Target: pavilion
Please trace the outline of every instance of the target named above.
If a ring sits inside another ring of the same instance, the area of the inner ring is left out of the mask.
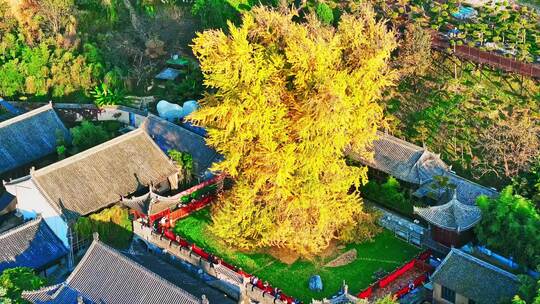
[[[426,208],[414,207],[414,213],[418,215],[429,223],[431,231],[431,237],[436,241],[448,247],[460,247],[468,242],[472,239],[471,228],[481,220],[481,210],[475,205],[464,204],[458,199],[455,191],[452,197],[447,203],[442,205],[425,207]]]

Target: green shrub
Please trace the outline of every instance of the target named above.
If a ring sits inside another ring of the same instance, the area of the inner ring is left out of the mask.
[[[182,197],[181,198],[180,200],[182,204],[186,204],[190,202],[191,201],[191,197],[190,195],[186,195]]]
[[[239,16],[239,10],[230,4],[230,2],[226,0],[196,0],[192,7],[192,14],[199,17],[201,20],[202,25],[206,28],[210,28],[225,29],[228,21],[238,24],[240,19]]]
[[[405,195],[402,190],[398,180],[391,176],[390,176],[385,183],[379,184],[375,181],[369,181],[366,185],[362,187],[361,191],[367,199],[380,204],[388,208],[396,211],[405,215],[411,216],[413,213],[413,204]]]
[[[476,203],[482,213],[482,219],[475,227],[475,232],[479,242],[493,250],[505,256],[512,256],[514,260],[523,265],[531,268],[540,264],[540,214],[531,201],[519,195],[514,194],[512,186],[508,186],[501,191],[499,196],[495,198],[490,198],[484,195],[478,197]]]
[[[66,151],[66,149],[64,145],[61,145],[56,147],[56,151],[58,156],[64,156]]]
[[[73,139],[73,144],[78,152],[85,150],[102,143],[109,139],[107,132],[100,126],[95,125],[88,121],[83,121],[80,126],[74,127],[70,129]]]
[[[122,249],[129,247],[132,236],[132,223],[130,219],[128,210],[119,206],[114,206],[114,207],[106,209],[98,213],[93,214],[87,217],[80,217],[75,224],[75,230],[79,237],[87,239],[91,239],[94,232],[98,232],[100,240],[114,247]]]
[[[167,151],[167,153],[172,160],[178,165],[178,169],[182,172],[185,182],[190,183],[192,180],[194,172],[193,171],[193,160],[192,155],[186,152],[183,152],[173,149]]]
[[[46,280],[36,274],[31,268],[25,267],[16,267],[14,268],[5,269],[0,275],[0,303],[28,303],[21,298],[22,291],[29,291],[38,289],[42,287],[46,284]]]
[[[325,3],[321,3],[323,2],[317,4],[316,10],[316,14],[320,21],[325,24],[331,24],[334,20],[333,12],[331,8]]]
[[[121,90],[112,88],[108,85],[106,83],[102,83],[102,84],[95,87],[91,92],[92,97],[94,98],[94,102],[98,107],[102,107],[106,105],[118,105],[124,103],[124,95]]]

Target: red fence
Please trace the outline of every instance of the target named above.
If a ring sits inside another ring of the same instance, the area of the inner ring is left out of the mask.
[[[416,263],[416,259],[409,262],[403,266],[393,272],[382,279],[379,280],[379,284],[377,285],[381,288],[385,287],[389,284],[394,281],[399,277],[411,270],[411,269],[415,267]]]
[[[431,252],[429,250],[421,253],[417,257],[388,275],[384,278],[376,282],[358,294],[357,297],[366,299],[370,297],[375,289],[387,286],[390,283],[420,264],[424,265],[426,260],[431,256]],[[214,256],[193,244],[188,242],[176,234],[170,229],[165,229],[163,235],[168,239],[179,244],[181,247],[190,248],[192,252],[198,255],[203,259],[209,262],[217,262],[245,278],[251,278],[252,275]],[[264,286],[262,281],[260,279],[256,285],[256,286],[267,294],[275,297],[272,285]],[[190,208],[185,210],[182,214],[183,217],[188,216],[190,213],[206,206],[201,202]],[[414,279],[413,283],[415,288],[424,283],[428,278],[427,274],[425,273],[419,277]],[[294,302],[295,299],[280,292],[279,299],[290,304]],[[394,294],[398,297],[402,297],[411,291],[410,287],[405,287]],[[208,197],[208,203],[211,202],[212,198]],[[211,256],[214,261],[209,261]]]
[[[148,215],[139,212],[135,210],[131,210],[131,213],[137,217],[135,218],[148,218],[148,223],[151,227],[155,221],[167,217],[168,221],[166,226],[173,226],[175,221],[189,215],[189,213],[202,209],[213,201],[217,197],[214,195],[210,195],[206,194],[200,199],[185,206],[177,209],[173,211],[169,208],[163,210],[157,213]],[[170,201],[176,201],[180,204],[182,197],[190,195],[195,192],[209,186],[216,185],[225,179],[225,175],[221,174],[196,185],[173,196],[164,198]]]
[[[190,214],[205,207],[215,199],[215,195],[209,195],[195,202],[191,203],[172,212],[163,214],[169,217],[169,220],[165,226],[160,226],[160,230],[166,238],[186,248],[190,248],[192,252],[196,254],[206,261],[214,263],[218,262],[223,266],[235,272],[245,278],[251,278],[252,275],[214,256],[177,235],[169,228],[174,221],[187,217]],[[375,289],[385,287],[402,275],[409,271],[420,263],[424,263],[432,255],[428,250],[418,255],[417,257],[390,274],[375,283],[358,294],[358,298],[369,298]],[[272,285],[264,286],[260,279],[256,286],[268,295],[275,296]],[[224,178],[219,176],[195,187],[199,189],[222,180]],[[417,287],[427,280],[427,274],[424,274],[414,280],[414,286]],[[291,304],[294,302],[294,298],[281,293],[278,298],[284,302]],[[396,295],[400,297],[406,294],[411,290],[407,287],[398,291]],[[158,221],[158,218],[153,219]]]
[[[459,57],[479,63],[488,65],[508,72],[512,72],[531,77],[540,78],[540,64],[536,64],[523,62],[494,53],[493,52],[483,51],[475,47],[472,47],[465,45],[455,46],[455,54]],[[432,36],[432,47],[442,50],[446,50],[447,48],[451,48],[450,44],[447,40],[440,37],[439,33],[434,33]]]
[[[383,278],[377,281],[367,288],[360,292],[357,296],[359,298],[366,299],[370,298],[377,289],[385,287],[414,268],[419,266],[423,267],[427,267],[427,271],[432,271],[431,267],[426,264],[427,259],[431,256],[431,252],[428,249],[420,254],[414,259],[405,264]],[[412,282],[413,286],[407,286],[399,290],[393,294],[400,298],[409,293],[413,289],[423,284],[428,278],[427,272],[416,278]]]
[[[170,229],[163,230],[163,235],[168,239],[179,244],[180,246],[191,249],[191,251],[199,256],[203,259],[210,263],[218,263],[226,267],[240,275],[246,278],[252,277],[252,275],[239,269],[233,265],[229,264],[205,251],[202,248],[198,247],[194,244],[188,242],[177,235]],[[275,296],[274,293],[273,287],[269,285],[265,287],[260,279],[256,286],[268,295]],[[293,298],[282,293],[281,292],[278,298],[284,302],[290,304],[294,303],[294,298]],[[212,256],[212,262],[210,260]]]
[[[208,253],[201,248],[189,242],[177,235],[170,229],[174,224],[175,221],[186,217],[193,212],[200,210],[209,205],[216,197],[215,195],[207,195],[198,200],[171,212],[169,208],[157,214],[149,216],[150,221],[153,222],[163,217],[167,217],[168,219],[167,224],[159,226],[159,231],[163,233],[163,236],[185,248],[190,248],[192,252],[209,262],[217,262],[247,279],[253,276],[252,275]],[[171,199],[177,198],[178,200],[182,197],[210,185],[216,184],[224,179],[225,175],[220,175],[193,187],[176,195]],[[275,297],[273,287],[269,285],[265,287],[260,279],[256,286],[267,294]],[[294,302],[294,298],[281,293],[278,298],[284,302],[290,304]]]
[[[205,181],[192,187],[177,194],[172,197],[168,198],[171,199],[177,199],[179,202],[182,197],[189,195],[196,191],[197,191],[211,185],[216,184],[224,180],[225,176],[224,174],[221,174]]]
[[[215,195],[209,195],[199,200],[189,204],[174,211],[173,211],[168,215],[170,224],[172,227],[176,221],[183,218],[187,217],[190,213],[200,210],[207,206],[209,204],[216,198]]]

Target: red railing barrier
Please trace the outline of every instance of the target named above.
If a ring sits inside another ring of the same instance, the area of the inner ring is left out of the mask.
[[[409,293],[410,291],[409,287],[408,286],[401,289],[397,292],[394,295],[398,298],[400,298]]]
[[[418,255],[418,259],[424,261],[424,262],[427,261],[432,254],[430,250],[426,250]]]
[[[373,286],[371,286],[366,289],[358,294],[358,298],[364,299],[368,299],[371,295],[373,291]]]
[[[415,287],[417,287],[424,283],[427,279],[427,274],[424,274],[414,280],[414,282],[413,282]]]
[[[161,219],[161,218],[170,214],[170,209],[168,208],[160,212],[155,214],[149,215],[148,220],[149,218],[149,225],[152,226],[155,221]]]
[[[193,212],[197,211],[204,208],[205,207],[213,201],[216,197],[213,195],[209,195],[195,202],[189,204],[174,211],[169,214],[169,220],[171,224],[171,226],[178,220],[186,217]]]
[[[415,258],[392,273],[384,278],[376,282],[358,294],[357,297],[365,299],[370,297],[375,289],[384,287],[414,267],[418,263],[423,263],[432,255],[429,250],[421,253]],[[169,219],[175,218],[177,220],[186,216],[207,206],[216,196],[210,195],[172,212],[169,215]],[[165,229],[161,226],[159,231],[163,231],[163,235],[168,239],[179,244],[181,247],[191,248],[191,251],[207,261],[209,260],[210,254],[206,252],[201,248],[188,242],[176,234],[170,229]],[[245,278],[250,278],[252,275],[224,261],[218,257],[214,257],[219,260],[220,264],[232,270]],[[256,287],[264,291],[269,295],[274,296],[273,287],[269,285],[266,289],[260,279]],[[427,280],[427,274],[424,274],[414,280],[414,286],[417,287]],[[293,303],[294,298],[281,293],[279,298],[289,304]],[[410,292],[408,286],[398,291],[395,295],[401,297]]]
[[[415,258],[385,277],[377,281],[356,295],[358,298],[367,299],[371,296],[376,289],[385,287],[392,282],[398,278],[402,275],[416,266],[421,265],[426,265],[427,271],[431,271],[430,266],[425,264],[431,255],[431,250],[427,250],[422,252]],[[423,274],[423,275],[417,278],[413,282],[415,287],[419,286],[427,280],[428,278],[427,274]],[[407,287],[401,289],[395,294],[398,298],[403,296],[410,292],[408,285]]]
[[[389,284],[405,273],[407,272],[414,267],[416,263],[416,259],[409,262],[400,268],[389,275],[385,277],[379,281],[379,287],[382,288],[386,287]]]

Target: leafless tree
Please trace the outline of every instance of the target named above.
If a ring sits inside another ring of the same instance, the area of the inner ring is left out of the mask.
[[[529,110],[525,110],[520,112],[516,111],[501,112],[503,115],[499,118],[498,123],[493,124],[481,132],[481,138],[478,150],[481,156],[475,160],[476,164],[480,167],[482,174],[491,172],[499,176],[512,177],[519,173],[528,169],[536,156],[540,155],[540,124],[538,119],[533,118]]]

